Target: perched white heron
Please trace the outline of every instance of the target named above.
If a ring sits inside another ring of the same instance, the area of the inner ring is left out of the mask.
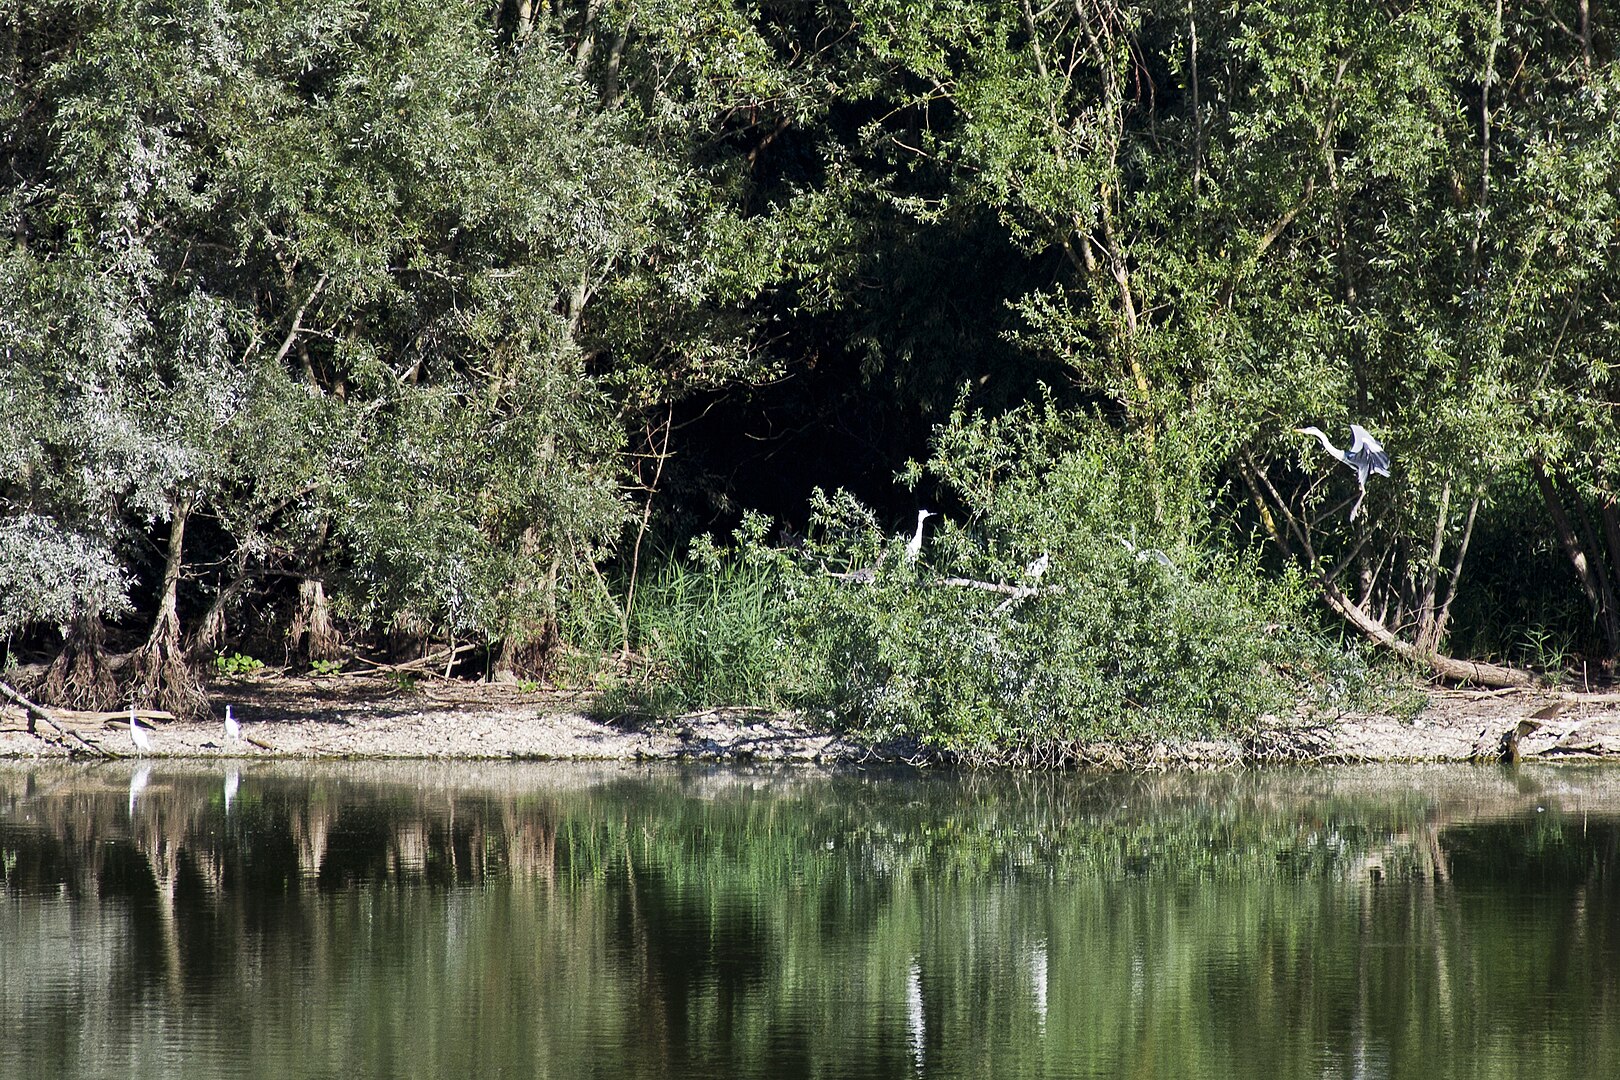
[[[1294,429],[1296,433],[1315,436],[1329,454],[1355,470],[1360,493],[1350,512],[1350,520],[1354,520],[1360,508],[1369,476],[1373,474],[1389,477],[1390,457],[1376,438],[1360,425],[1351,423],[1352,444],[1347,451],[1335,446],[1324,432],[1314,426]]]
[[[224,728],[227,739],[233,742],[241,742],[242,735],[239,722],[233,716],[231,706],[227,705],[225,710],[224,721]]]
[[[935,512],[928,510],[919,510],[915,532],[906,545],[904,559],[909,564],[915,562],[920,553],[923,541],[925,520],[931,516],[937,516]],[[870,584],[877,578],[878,566],[868,566],[849,571],[833,573],[830,575],[849,584]]]
[[[915,533],[906,546],[905,557],[907,562],[914,562],[919,556],[923,541],[924,523],[929,516],[936,516],[935,512],[926,509],[918,511],[917,523]]]
[[[1173,571],[1177,569],[1174,563],[1166,553],[1156,548],[1139,548],[1132,542],[1122,537],[1115,537],[1129,553],[1133,554],[1138,562],[1153,561],[1166,568]]]
[[[139,725],[135,706],[131,705],[129,715],[129,725],[131,738],[139,753],[149,753],[155,751],[155,743],[149,734]]]
[[[1024,569],[1024,575],[1027,581],[1033,584],[1041,578],[1049,567],[1050,563],[1049,553],[1043,553],[1040,557],[1029,563]]]

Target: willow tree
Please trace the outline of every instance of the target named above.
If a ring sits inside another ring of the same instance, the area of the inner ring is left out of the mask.
[[[1372,638],[1426,660],[1445,676],[1488,682],[1523,681],[1513,670],[1452,662],[1440,653],[1466,569],[1470,541],[1480,521],[1552,458],[1562,472],[1587,451],[1605,458],[1613,430],[1588,423],[1609,393],[1591,358],[1613,352],[1613,331],[1588,305],[1610,289],[1618,150],[1612,63],[1601,61],[1608,32],[1586,20],[1566,26],[1549,10],[1506,10],[1502,4],[1459,3],[1408,11],[1370,8],[1344,38],[1341,85],[1367,99],[1364,126],[1345,125],[1320,164],[1327,212],[1289,243],[1318,267],[1297,259],[1291,273],[1316,282],[1333,359],[1318,376],[1294,381],[1273,407],[1341,421],[1371,415],[1400,443],[1402,464],[1365,526],[1333,535],[1313,525],[1318,504],[1303,485],[1269,481],[1259,453],[1278,446],[1259,431],[1245,469],[1261,505],[1275,511],[1276,539],[1320,573],[1327,601]],[[1276,319],[1264,340],[1287,357],[1321,320],[1320,314]],[[1549,482],[1545,531],[1569,534]],[[1596,577],[1586,582],[1601,611],[1613,609]],[[1286,373],[1296,366],[1286,362],[1261,369]]]
[[[151,601],[130,693],[188,711],[198,702],[186,655],[185,610],[198,611],[192,645],[217,642],[232,600],[287,576],[333,583],[337,602],[359,621],[412,621],[495,640],[537,636],[619,531],[621,432],[577,342],[576,286],[582,275],[637,259],[667,172],[600,116],[573,68],[553,51],[504,49],[481,3],[410,3],[376,13],[294,1],[228,11],[214,5],[93,5],[25,3],[6,28],[11,73],[3,136],[14,172],[3,193],[7,221],[3,388],[26,426],[9,441],[3,512],[9,540],[10,575],[61,552],[83,551],[92,575],[77,596],[15,603],[17,624],[60,618],[93,658],[103,618],[118,611],[130,578]],[[106,703],[111,685],[104,674],[54,684],[60,698]],[[206,568],[191,556],[196,522],[206,522]]]

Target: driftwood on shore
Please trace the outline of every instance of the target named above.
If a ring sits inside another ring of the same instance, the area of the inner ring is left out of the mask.
[[[0,695],[22,708],[26,718],[26,727],[28,734],[47,738],[38,731],[36,722],[43,722],[58,733],[59,740],[72,739],[89,751],[99,756],[114,757],[119,756],[94,743],[58,720],[67,718],[68,710],[57,710],[55,714],[36,703],[5,682],[0,681]]]
[[[381,672],[404,674],[425,674],[449,680],[457,656],[476,649],[475,644],[463,644],[457,646],[440,649],[413,660],[395,664],[376,661],[358,655],[352,656],[353,660]],[[436,669],[442,662],[445,669],[442,673]]]

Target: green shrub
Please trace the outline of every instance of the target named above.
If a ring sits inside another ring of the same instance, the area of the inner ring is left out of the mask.
[[[223,652],[216,654],[213,663],[216,674],[228,677],[249,677],[261,673],[266,665],[256,658],[237,652],[227,654]]]
[[[1096,739],[1178,738],[1243,733],[1268,713],[1292,714],[1298,706],[1361,701],[1373,683],[1359,653],[1325,638],[1313,627],[1308,587],[1296,574],[1268,575],[1255,552],[1222,547],[1196,492],[1209,489],[1197,433],[1165,429],[1153,449],[1127,443],[1100,422],[1060,414],[1050,406],[990,419],[958,415],[939,431],[927,470],[962,512],[947,517],[914,564],[905,559],[902,537],[884,537],[867,509],[847,495],[816,496],[811,543],[802,556],[776,555],[800,677],[795,701],[873,737],[906,736],[968,760],[1002,760]],[[1032,588],[1025,567],[1044,553],[1051,561]],[[833,575],[852,566],[873,567],[869,583]]]
[[[883,531],[872,511],[846,493],[814,495],[810,538],[803,550],[776,550],[764,543],[768,522],[751,516],[726,552],[701,538],[687,561],[668,563],[643,584],[631,622],[640,664],[623,692],[638,706],[662,713],[713,705],[792,705],[871,738],[904,737],[967,762],[1054,759],[1076,742],[1243,734],[1268,713],[1290,715],[1302,705],[1342,706],[1364,700],[1376,682],[1358,652],[1321,634],[1312,620],[1310,587],[1296,572],[1268,573],[1254,551],[1223,547],[1196,492],[1208,489],[1195,432],[1161,431],[1155,459],[1096,421],[1067,417],[1048,406],[995,418],[957,416],[937,433],[934,458],[907,471],[912,482],[930,474],[954,506],[912,560],[906,537]],[[1029,580],[1027,566],[1044,553],[1050,561],[1037,583]]]
[[[1291,710],[1303,681],[1283,672],[1283,663],[1299,652],[1301,632],[1282,629],[1277,615],[1294,615],[1280,590],[1257,587],[1253,567],[1241,561],[1186,556],[1171,565],[1140,559],[1117,544],[1098,541],[1055,554],[1038,593],[1019,597],[948,583],[949,577],[897,567],[869,585],[850,585],[806,572],[798,582],[790,621],[814,689],[801,703],[830,711],[843,722],[875,736],[912,735],[930,747],[973,758],[988,758],[1080,740],[1192,736],[1240,731],[1263,713]],[[1017,583],[1016,569],[998,575],[978,570],[970,579]]]

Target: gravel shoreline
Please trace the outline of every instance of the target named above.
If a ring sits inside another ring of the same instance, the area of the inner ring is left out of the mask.
[[[208,688],[216,717],[230,704],[249,741],[231,743],[218,721],[153,721],[154,758],[525,760],[624,761],[675,760],[795,763],[826,765],[919,761],[914,746],[874,746],[818,729],[797,717],[755,710],[720,709],[655,723],[594,718],[584,695],[519,689],[510,685],[436,682],[407,689],[383,679],[354,676],[323,679],[284,677],[218,681]],[[1275,723],[1244,739],[1089,745],[1071,748],[1074,763],[1110,768],[1227,768],[1273,763],[1434,762],[1500,759],[1508,734],[1521,731],[1517,746],[1523,759],[1587,761],[1620,756],[1620,695],[1529,690],[1512,694],[1434,690],[1416,719],[1352,713],[1287,724]],[[62,714],[65,737],[42,723],[29,735],[21,708],[0,708],[0,758],[135,756],[125,720],[112,714]]]

